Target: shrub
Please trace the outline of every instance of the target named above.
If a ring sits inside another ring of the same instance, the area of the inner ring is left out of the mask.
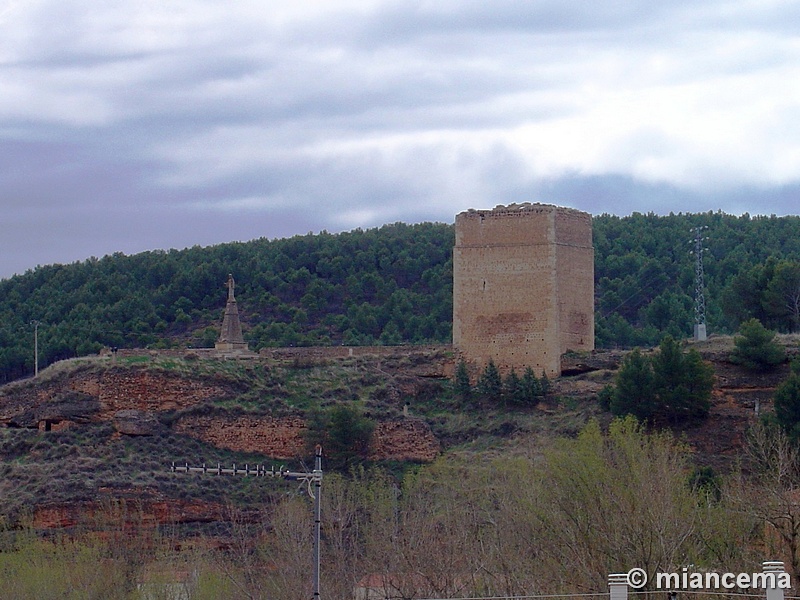
[[[607,410],[611,410],[611,401],[613,397],[614,393],[614,389],[612,385],[605,385],[600,391],[597,396],[598,403],[602,409]]]

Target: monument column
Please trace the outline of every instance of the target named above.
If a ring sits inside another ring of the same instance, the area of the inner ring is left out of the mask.
[[[228,296],[221,329],[220,336],[215,345],[215,350],[230,352],[243,352],[248,350],[248,346],[243,337],[234,290],[235,286],[235,282],[232,274],[229,274],[226,285],[228,289]]]

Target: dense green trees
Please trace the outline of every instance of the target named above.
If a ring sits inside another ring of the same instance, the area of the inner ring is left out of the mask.
[[[698,352],[694,349],[684,352],[677,341],[669,335],[662,340],[658,352],[646,357],[637,348],[625,357],[615,380],[616,386],[611,394],[610,409],[616,415],[631,414],[645,421],[661,423],[675,423],[705,417],[710,409],[710,400],[713,383],[713,368],[703,362]]]
[[[252,347],[329,344],[389,344],[439,342],[450,338],[453,228],[438,224],[407,225],[398,223],[371,230],[357,230],[336,235],[324,233],[279,240],[259,240],[178,251],[148,252],[130,256],[118,254],[73,264],[41,267],[0,283],[0,383],[33,372],[33,320],[39,320],[40,362],[43,366],[60,359],[98,351],[103,346],[132,347],[163,347],[172,345],[213,346],[226,300],[224,284],[230,271],[237,279],[236,293],[246,338]]]
[[[767,311],[782,323],[791,323],[791,331],[796,332],[800,331],[800,262],[792,261],[782,261],[776,265],[773,277],[769,282],[764,294],[763,302]]]
[[[795,255],[793,260],[778,260],[775,256],[771,256],[763,263],[743,268],[741,272],[732,277],[722,296],[723,306],[732,319],[743,321],[749,318],[756,318],[767,326],[784,332],[797,331],[800,327],[800,263]]]
[[[533,406],[546,397],[550,389],[550,383],[544,371],[541,378],[537,378],[532,368],[527,366],[521,378],[513,368],[503,377],[494,362],[491,360],[477,377],[476,385],[472,386],[466,363],[460,361],[457,366],[454,381],[454,389],[461,400],[466,401],[473,399],[490,403],[504,403],[508,405],[525,406]]]
[[[95,351],[104,346],[131,347],[212,346],[225,302],[224,283],[230,271],[237,277],[237,297],[246,337],[252,347],[302,345],[449,342],[451,333],[453,227],[443,224],[406,225],[398,223],[375,229],[226,244],[205,248],[149,252],[128,256],[119,253],[70,265],[46,265],[0,282],[0,383],[33,372],[33,320],[40,321],[40,364]],[[755,317],[772,330],[787,332],[800,328],[800,217],[739,217],[711,212],[663,216],[636,213],[627,217],[600,215],[594,218],[596,298],[596,339],[598,347],[653,346],[667,334],[677,339],[691,335],[693,319],[694,267],[688,244],[690,228],[707,225],[708,247],[705,257],[707,318],[710,332],[735,332],[743,321]]]
[[[677,339],[693,334],[694,257],[689,254],[690,228],[706,226],[708,252],[704,254],[708,331],[731,333],[743,322],[756,317],[769,328],[784,332],[798,328],[793,294],[800,286],[796,274],[800,269],[800,217],[752,217],[746,214],[739,217],[718,212],[662,216],[636,213],[628,217],[601,215],[594,218],[595,268],[597,302],[596,331],[597,346],[654,346],[666,333]]]

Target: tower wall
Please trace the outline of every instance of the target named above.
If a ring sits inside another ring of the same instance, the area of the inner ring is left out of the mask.
[[[537,373],[544,371],[551,376],[560,374],[560,356],[568,350],[588,350],[594,347],[593,255],[590,215],[575,210],[546,205],[525,204],[486,210],[472,210],[456,215],[456,239],[453,257],[454,281],[453,314],[453,342],[464,358],[482,368],[491,360],[502,369],[516,368],[519,372],[530,365]]]
[[[559,327],[560,355],[572,349],[573,351],[594,350],[594,253],[592,241],[592,224],[590,214],[578,211],[558,208],[555,215],[556,235],[556,259],[555,274],[557,285],[557,300],[559,307]]]

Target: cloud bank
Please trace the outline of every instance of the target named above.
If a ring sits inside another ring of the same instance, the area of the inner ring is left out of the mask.
[[[0,6],[0,278],[46,263],[65,262],[107,254],[374,226],[393,221],[451,221],[460,210],[524,201],[558,203],[595,213],[707,211],[796,214],[800,175],[800,38],[795,32],[800,10],[796,2],[743,0],[589,3],[568,0],[531,2],[373,1],[288,4],[263,0],[226,3],[198,0],[151,2],[15,0]]]

